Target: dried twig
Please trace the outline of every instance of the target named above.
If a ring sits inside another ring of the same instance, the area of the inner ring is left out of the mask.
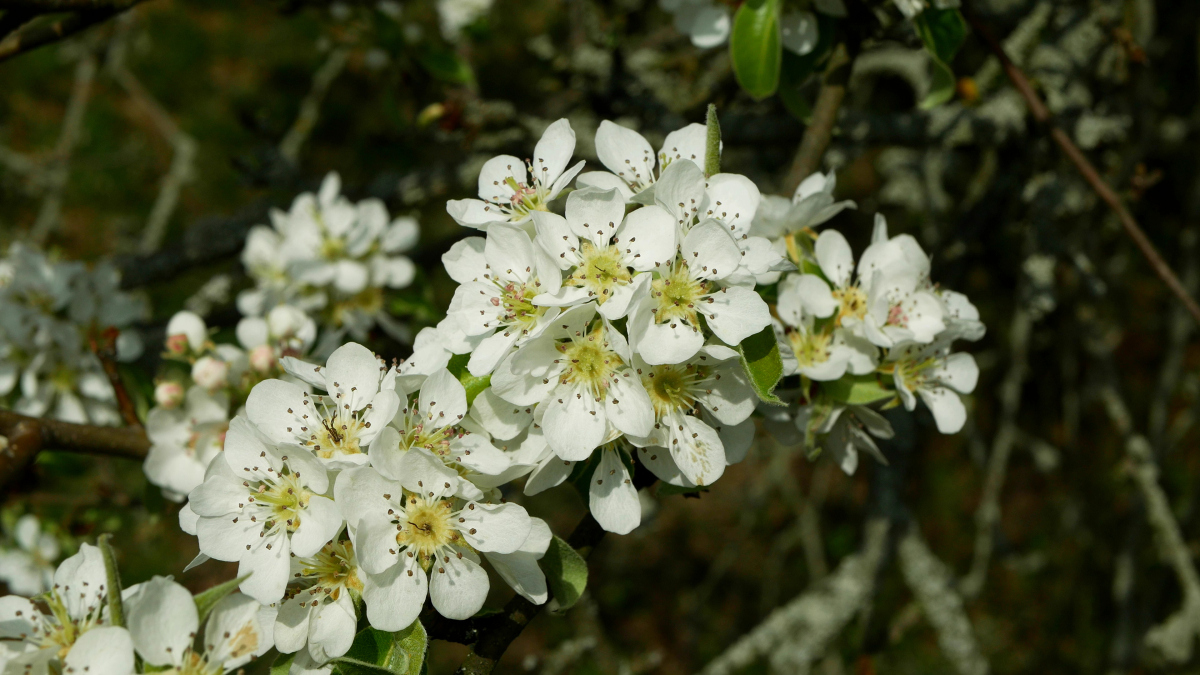
[[[349,49],[345,47],[336,47],[330,54],[326,61],[315,73],[310,91],[301,104],[297,118],[281,142],[279,148],[280,154],[293,165],[297,162],[301,148],[310,135],[318,120],[321,104],[331,85],[344,68],[348,59]]]
[[[47,170],[47,187],[42,206],[31,232],[31,237],[38,245],[43,243],[61,219],[62,197],[69,175],[69,166],[71,154],[79,138],[96,70],[96,59],[90,50],[85,50],[76,67],[74,86],[67,107],[51,166]]]
[[[840,107],[846,93],[852,62],[845,45],[837,47],[831,59],[818,94],[810,123],[805,132],[784,183],[785,192],[789,197],[805,178],[819,169],[822,158],[831,140]]]
[[[1025,101],[1035,119],[1047,128],[1051,137],[1093,190],[1112,210],[1125,230],[1159,277],[1183,304],[1194,319],[1200,323],[1200,307],[1188,292],[1178,277],[1156,249],[1130,212],[1126,209],[1121,200],[1064,130],[1057,126],[1051,113],[1020,68],[1013,63],[1002,46],[975,14],[964,7],[964,14],[974,30],[998,59],[1006,75]]]
[[[980,651],[969,619],[965,611],[962,597],[955,591],[951,571],[929,549],[914,525],[900,541],[898,547],[900,567],[907,583],[919,602],[927,618],[937,631],[939,647],[960,675],[986,675],[989,671],[988,663]]]
[[[118,428],[75,424],[53,420],[30,417],[0,409],[0,437],[8,438],[7,448],[0,452],[0,487],[8,485],[21,469],[25,466],[43,449],[135,459],[144,459],[150,447],[149,439],[141,428]]]

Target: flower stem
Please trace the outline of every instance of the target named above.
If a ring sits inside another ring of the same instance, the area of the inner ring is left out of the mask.
[[[125,620],[122,597],[122,588],[114,553],[111,545],[112,533],[105,533],[98,538],[98,544],[102,554],[106,571],[108,600],[111,625],[121,627],[125,626]]]

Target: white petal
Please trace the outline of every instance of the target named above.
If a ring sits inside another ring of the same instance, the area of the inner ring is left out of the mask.
[[[610,379],[610,385],[605,398],[605,411],[609,422],[621,432],[634,436],[644,436],[649,434],[655,421],[653,406],[639,376],[631,369],[625,369]]]
[[[758,401],[757,397],[740,362],[728,362],[714,369],[715,373],[720,375],[720,379],[707,390],[696,395],[697,400],[706,412],[710,414],[722,424],[739,424],[753,413]]]
[[[468,362],[468,372],[477,377],[482,377],[492,372],[503,358],[509,354],[512,348],[521,337],[520,329],[513,327],[503,327],[483,340],[472,354]]]
[[[250,421],[262,432],[277,442],[295,442],[299,434],[298,428],[305,423],[299,421],[306,410],[305,389],[293,383],[275,379],[269,379],[256,384],[246,400],[246,414]],[[246,443],[259,443],[257,437],[250,432],[242,431],[243,437]],[[249,454],[236,456],[238,461],[257,456],[256,447],[252,446]],[[226,448],[227,453],[230,448],[227,435]],[[237,462],[231,460],[231,467]],[[231,423],[231,432],[235,425]]]
[[[564,117],[548,126],[535,147],[533,163],[533,178],[539,181],[545,186],[550,186],[559,178],[574,152],[576,137],[568,121]]]
[[[623,198],[627,203],[634,196],[633,192],[624,180],[611,173],[604,171],[593,171],[580,174],[576,181],[577,187],[593,187],[607,190],[616,188]]]
[[[551,537],[550,530],[543,520],[534,518],[532,530],[521,550],[508,554],[485,552],[485,556],[502,579],[519,594],[536,604],[543,604],[548,598],[548,591],[545,576],[537,563],[544,553]],[[531,539],[541,543],[541,548],[536,553],[529,551]]]
[[[597,247],[605,247],[624,219],[625,203],[617,190],[602,190],[595,188],[584,188],[573,191],[567,198],[566,213],[566,221],[572,232],[578,237],[588,239]]]
[[[635,270],[644,272],[652,270],[658,263],[670,261],[674,256],[676,248],[676,224],[672,215],[657,205],[649,205],[633,211],[626,216],[624,222],[617,232],[617,246],[626,252],[628,264]]]
[[[239,562],[238,576],[251,575],[238,586],[242,592],[263,604],[275,603],[282,598],[289,578],[290,558],[290,548],[287,536],[281,532],[258,539],[252,550],[246,552]]]
[[[427,498],[438,499],[456,493],[461,480],[456,471],[448,467],[429,450],[422,448],[411,448],[402,459],[404,465],[401,483],[405,489],[422,495]]]
[[[510,178],[518,184],[525,184],[528,179],[524,162],[516,157],[508,155],[500,155],[489,160],[482,166],[478,181],[479,195],[481,199],[491,202],[507,202],[514,193],[512,187],[505,182]]]
[[[966,420],[966,408],[958,393],[948,388],[938,387],[920,388],[917,393],[933,414],[939,432],[946,434],[954,434],[961,430]]]
[[[309,498],[308,507],[303,511],[299,528],[292,535],[291,545],[296,556],[304,558],[314,555],[342,529],[343,521],[340,511],[332,500],[322,496],[314,495]]]
[[[207,327],[203,319],[191,311],[181,311],[173,315],[166,328],[166,334],[168,338],[174,335],[184,335],[187,340],[188,346],[192,351],[199,352],[208,338]]]
[[[655,162],[655,156],[652,148],[642,135],[635,131],[606,120],[601,122],[595,136],[595,143],[597,155],[603,165],[627,183],[645,185],[652,181]]]
[[[323,604],[317,608],[312,623],[312,632],[309,644],[310,652],[322,653],[331,659],[345,654],[352,645],[356,631],[356,618],[353,602],[345,592],[336,602]]]
[[[672,215],[678,225],[690,224],[691,220],[701,208],[704,197],[704,174],[700,167],[692,162],[672,162],[662,173],[654,188],[655,202]]]
[[[732,465],[740,462],[745,459],[748,451],[753,442],[756,426],[753,419],[748,418],[737,424],[723,424],[717,430],[724,449],[727,464]]]
[[[330,396],[335,398],[339,408],[349,405],[349,411],[359,411],[368,404],[379,390],[382,363],[368,348],[356,343],[347,343],[336,350],[330,355],[325,369],[326,389]]]
[[[460,620],[469,618],[481,609],[486,598],[489,586],[487,574],[480,565],[464,557],[459,559],[447,546],[446,554],[436,559],[428,572],[431,576],[429,594],[435,609],[446,618]]]
[[[655,365],[680,363],[694,356],[704,344],[704,337],[700,331],[680,321],[673,321],[668,323],[651,323],[647,328],[637,344],[637,351],[649,365]]]
[[[524,488],[524,494],[531,496],[561,484],[571,473],[575,462],[564,460],[556,455],[552,455],[546,459],[529,475]]]
[[[503,213],[496,207],[481,200],[475,199],[462,199],[460,200],[449,200],[446,207],[447,213],[461,226],[483,230],[487,230],[489,223],[507,220]]]
[[[589,508],[599,524],[607,531],[625,535],[640,525],[641,511],[640,501],[627,468],[621,460],[617,451],[605,449],[601,454],[601,461],[592,477],[589,493]]]
[[[658,156],[660,167],[660,174],[671,163],[677,160],[689,160],[702,169],[706,160],[707,128],[705,124],[693,123],[666,135]]]
[[[978,381],[979,369],[974,357],[969,354],[960,352],[949,355],[935,369],[931,369],[929,374],[942,384],[960,393],[965,394],[971,393],[975,388]]]
[[[467,542],[480,551],[492,551],[500,553],[511,553],[519,549],[528,535],[532,526],[531,519],[523,507],[515,503],[495,504],[478,504],[473,502],[460,511],[460,517],[464,522],[457,525]]]
[[[694,226],[684,239],[680,248],[680,254],[688,266],[691,277],[699,279],[720,279],[733,273],[738,268],[741,257],[741,252],[733,240],[716,221],[708,220]]]
[[[245,349],[250,350],[256,347],[267,344],[269,340],[269,328],[266,320],[259,317],[245,317],[238,322],[235,332],[238,340]]]
[[[469,237],[454,243],[448,251],[441,258],[446,271],[453,280],[460,284],[464,284],[474,280],[481,280],[488,269],[484,253],[485,239],[481,237]]]
[[[837,287],[847,287],[854,269],[854,261],[851,249],[844,236],[836,230],[825,230],[818,238],[815,245],[815,253],[819,266],[826,277]]]
[[[589,395],[571,392],[571,388],[563,387],[557,391],[557,397],[546,403],[546,411],[541,425],[546,439],[552,450],[564,460],[577,461],[585,459],[603,442],[606,429],[606,421],[603,415],[603,406],[599,404]]]
[[[712,218],[724,224],[725,230],[737,239],[748,233],[761,199],[761,195],[756,185],[746,177],[739,174],[720,173],[709,177],[707,183],[705,212],[702,217]]]
[[[530,408],[509,403],[498,396],[491,386],[476,396],[471,408],[471,417],[478,421],[495,440],[508,440],[514,438],[530,425],[533,416]]]
[[[283,602],[279,610],[273,631],[273,635],[276,647],[280,653],[288,654],[297,652],[307,644],[309,635],[311,616],[315,608],[308,605],[308,595],[302,592],[296,596]]]
[[[225,669],[231,671],[248,662],[254,657],[263,654],[273,646],[274,617],[252,598],[241,593],[233,593],[220,600],[212,610],[205,627],[204,643],[210,663],[221,663]]]
[[[367,618],[371,625],[379,630],[394,632],[408,627],[418,617],[427,596],[428,577],[415,558],[404,555],[401,563],[392,567],[381,574],[366,574],[363,578],[363,597],[367,605]]]
[[[708,485],[720,477],[726,465],[726,459],[722,443],[717,433],[707,424],[691,415],[677,415],[662,423],[671,425],[672,444],[670,450],[672,457],[682,473],[688,480],[697,485]]]
[[[463,418],[468,411],[465,388],[449,371],[443,368],[436,371],[427,378],[421,387],[417,403],[424,424],[428,427],[439,428],[455,424]]]
[[[736,345],[746,338],[761,331],[772,323],[769,308],[755,291],[742,287],[735,286],[724,289],[707,297],[698,307],[706,317],[708,325],[715,335],[729,345]]]
[[[87,673],[87,675],[129,675],[133,673],[135,660],[132,640],[128,631],[124,628],[108,626],[101,626],[88,631],[78,638],[64,659],[64,672],[69,673]]]
[[[489,476],[499,475],[510,467],[511,462],[507,454],[495,447],[483,434],[471,433],[467,434],[453,438],[450,445],[450,451],[456,463],[477,473]]]
[[[33,619],[41,616],[41,612],[26,598],[13,595],[0,596],[0,639],[21,639],[32,634],[35,626]]]
[[[565,218],[553,213],[539,211],[532,214],[532,218],[537,233],[536,241],[559,267],[565,270],[579,263],[579,243],[578,238],[567,223]]]

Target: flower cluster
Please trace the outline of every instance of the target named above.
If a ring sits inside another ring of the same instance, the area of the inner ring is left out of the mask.
[[[155,405],[147,414],[145,427],[152,444],[144,466],[148,480],[162,488],[165,496],[175,501],[183,501],[191,490],[202,482],[206,469],[222,449],[229,420],[243,403],[254,385],[268,378],[282,376],[281,358],[306,356],[313,345],[317,329],[314,321],[298,308],[281,304],[270,310],[265,318],[245,317],[237,324],[236,335],[238,344],[214,343],[203,319],[192,312],[182,311],[174,315],[168,323],[164,359],[169,365],[166,373],[157,380],[154,392]]]
[[[406,329],[388,314],[384,306],[384,288],[401,289],[412,284],[416,270],[412,260],[401,254],[412,249],[419,235],[418,223],[411,216],[390,220],[386,207],[379,199],[367,199],[354,204],[340,194],[340,179],[336,173],[328,174],[317,194],[304,193],[295,198],[289,212],[271,210],[271,227],[255,226],[249,235],[241,260],[256,285],[238,296],[238,307],[245,316],[263,316],[276,306],[288,303],[318,317],[320,325],[333,331],[326,337],[336,344],[346,332],[360,340],[377,324],[394,337],[402,337]]]
[[[46,416],[70,422],[110,425],[121,422],[114,391],[89,343],[94,340],[106,340],[105,331],[119,331],[115,339],[116,357],[123,362],[137,358],[143,349],[139,335],[129,327],[147,317],[147,307],[142,298],[119,291],[119,272],[109,263],[100,263],[90,269],[82,263],[55,260],[28,245],[14,244],[0,261],[0,400],[17,412],[36,417]]]
[[[159,577],[122,591],[126,627],[114,626],[107,608],[108,576],[99,548],[85,543],[77,554],[65,560],[53,574],[53,588],[36,598],[6,595],[0,601],[0,671],[15,673],[87,673],[91,675],[126,675],[166,671],[189,675],[222,675],[233,671],[271,649],[277,610],[236,592],[219,600],[207,615],[203,637],[197,641],[201,618],[192,594],[169,578]]]

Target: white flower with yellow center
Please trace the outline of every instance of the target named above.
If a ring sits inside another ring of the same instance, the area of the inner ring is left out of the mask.
[[[679,364],[650,365],[635,358],[635,365],[654,408],[655,422],[650,433],[643,437],[628,437],[639,449],[639,460],[660,479],[675,485],[700,486],[710,484],[721,476],[726,466],[743,459],[752,439],[754,426],[749,418],[757,404],[757,397],[745,374],[735,351],[722,345],[705,345],[696,355]]]
[[[101,553],[97,547],[84,543],[77,554],[64,560],[54,574],[54,585],[44,599],[47,612],[24,597],[11,595],[0,598],[0,664],[6,673],[83,673],[105,675],[129,675],[134,667],[133,645],[126,629],[107,625],[106,611],[107,577]]]
[[[162,488],[165,497],[181,503],[190,491],[203,482],[206,469],[222,449],[229,418],[229,397],[221,391],[213,395],[200,385],[194,385],[187,392],[184,406],[175,409],[155,407],[147,414],[145,428],[152,445],[143,466],[147,479]]]
[[[483,435],[468,433],[459,426],[468,411],[465,388],[447,369],[440,368],[423,380],[416,397],[410,401],[410,393],[402,391],[403,403],[394,418],[371,445],[369,454],[372,466],[386,478],[399,481],[410,471],[412,462],[424,463],[424,454],[412,454],[413,449],[422,449],[432,454],[466,480],[460,488],[468,498],[483,499],[483,493],[470,482],[474,478],[499,475],[510,467],[508,456],[495,448]],[[397,378],[396,387],[403,386],[403,378]]]
[[[356,633],[357,615],[352,594],[361,594],[363,586],[352,544],[348,541],[335,541],[325,545],[316,555],[306,558],[292,558],[292,577],[287,595],[280,607],[274,627],[275,646],[282,654],[296,653],[303,649],[308,661],[314,664],[323,664],[331,659],[344,655],[349,649]]]
[[[452,256],[443,257],[449,275],[461,284],[456,290],[447,314],[456,320],[461,331],[469,338],[482,338],[471,354],[467,369],[478,378],[487,375],[516,346],[541,333],[559,313],[559,309],[534,304],[534,298],[545,293],[553,294],[560,288],[562,281],[560,268],[521,228],[507,224],[497,224],[489,229],[485,243],[477,240],[451,250]]]
[[[239,563],[239,576],[253,573],[240,586],[242,591],[264,604],[274,603],[282,597],[289,578],[290,558],[292,554],[302,558],[314,555],[341,530],[343,520],[333,501],[324,495],[329,489],[329,476],[325,467],[311,452],[296,445],[277,444],[261,434],[247,418],[239,416],[232,421],[226,437],[223,461],[215,461],[210,465],[205,481],[190,493],[188,505],[181,514],[181,523],[188,524],[190,510],[198,519],[184,528],[198,536],[201,553],[215,559]]]
[[[126,589],[123,595],[127,614],[127,624],[136,650],[146,664],[155,667],[153,671],[175,675],[223,675],[238,669],[271,649],[276,609],[264,606],[245,595],[236,592],[220,600],[207,616],[202,644],[198,647],[194,644],[200,623],[195,601],[188,589],[166,577],[154,577],[151,581]]]
[[[565,311],[541,336],[528,342],[498,367],[492,378],[492,391],[502,399],[519,407],[538,405],[536,415],[550,448],[564,461],[586,460],[597,447],[623,434],[646,436],[654,420],[651,402],[638,377],[631,367],[632,356],[625,338],[604,319],[596,320],[596,305],[588,304]]]
[[[356,343],[347,343],[331,354],[324,368],[286,357],[281,362],[286,371],[307,383],[309,387],[277,379],[264,380],[252,389],[246,403],[246,415],[267,437],[278,443],[300,445],[311,451],[317,458],[335,468],[368,463],[367,449],[399,408],[400,401],[395,391],[380,387],[388,370],[370,350]],[[325,389],[326,395],[310,393],[309,388]]]
[[[502,222],[521,223],[527,221],[533,212],[548,210],[548,206],[583,168],[583,160],[567,170],[567,165],[575,149],[575,134],[566,119],[560,119],[548,127],[535,147],[533,161],[527,163],[514,156],[503,155],[492,158],[483,165],[478,180],[479,199],[450,200],[447,204],[447,211],[459,225],[489,231],[491,223]]]
[[[810,313],[806,312],[803,298],[807,292],[821,292],[822,288],[827,289],[816,275],[803,275],[791,274],[780,283],[777,308],[782,323],[777,333],[779,338],[786,374],[799,374],[816,381],[838,380],[847,372],[857,375],[873,372],[878,356],[878,349],[865,340],[842,328],[836,328],[830,320],[819,321]],[[817,284],[823,285],[811,291],[808,287]]]
[[[411,469],[401,482],[389,480],[368,466],[341,472],[335,488],[336,501],[346,517],[363,576],[363,595],[371,625],[381,630],[397,631],[411,624],[418,616],[427,596],[437,611],[449,619],[467,619],[481,609],[490,585],[477,552],[513,554],[523,549],[534,525],[523,507],[515,504],[485,504],[460,498],[462,479],[429,452],[418,448],[409,452],[425,458],[421,464],[411,463]]]
[[[675,226],[671,215],[656,205],[639,208],[625,216],[625,205],[616,191],[584,188],[574,191],[567,199],[565,218],[551,213],[535,213],[536,241],[561,269],[570,273],[556,292],[540,294],[534,298],[534,304],[546,306],[570,306],[594,300],[605,318],[616,320],[625,316],[639,286],[651,280],[647,274],[659,264],[671,260],[675,253]]]
[[[966,408],[960,397],[973,392],[978,381],[979,370],[974,358],[966,353],[949,353],[949,340],[940,340],[930,345],[902,344],[890,350],[887,357],[897,392],[906,409],[915,410],[918,396],[933,414],[938,430],[944,434],[953,434],[961,430],[966,420]]]
[[[618,190],[624,202],[653,203],[654,184],[669,165],[677,161],[688,161],[701,168],[705,160],[706,142],[706,125],[694,123],[670,133],[665,138],[659,151],[656,155],[648,141],[638,132],[606,120],[601,122],[595,136],[596,151],[601,163],[612,173],[599,171],[581,174],[576,182],[578,186]]]
[[[874,243],[864,252],[857,266],[857,280],[854,280],[855,265],[849,244],[839,232],[828,229],[818,237],[814,249],[817,262],[825,278],[809,274],[800,294],[805,310],[820,318],[834,316],[835,325],[847,328],[880,347],[890,347],[904,341],[929,343],[945,328],[942,304],[933,293],[925,288],[928,276],[928,262],[911,237],[899,237]]]
[[[630,346],[648,363],[654,365],[681,363],[698,353],[706,340],[700,316],[711,333],[728,345],[735,345],[771,324],[768,306],[756,292],[743,286],[719,287],[720,282],[737,271],[742,254],[721,223],[709,220],[692,227],[683,240],[677,258],[655,273],[657,277],[639,297],[630,313],[628,325]]]

